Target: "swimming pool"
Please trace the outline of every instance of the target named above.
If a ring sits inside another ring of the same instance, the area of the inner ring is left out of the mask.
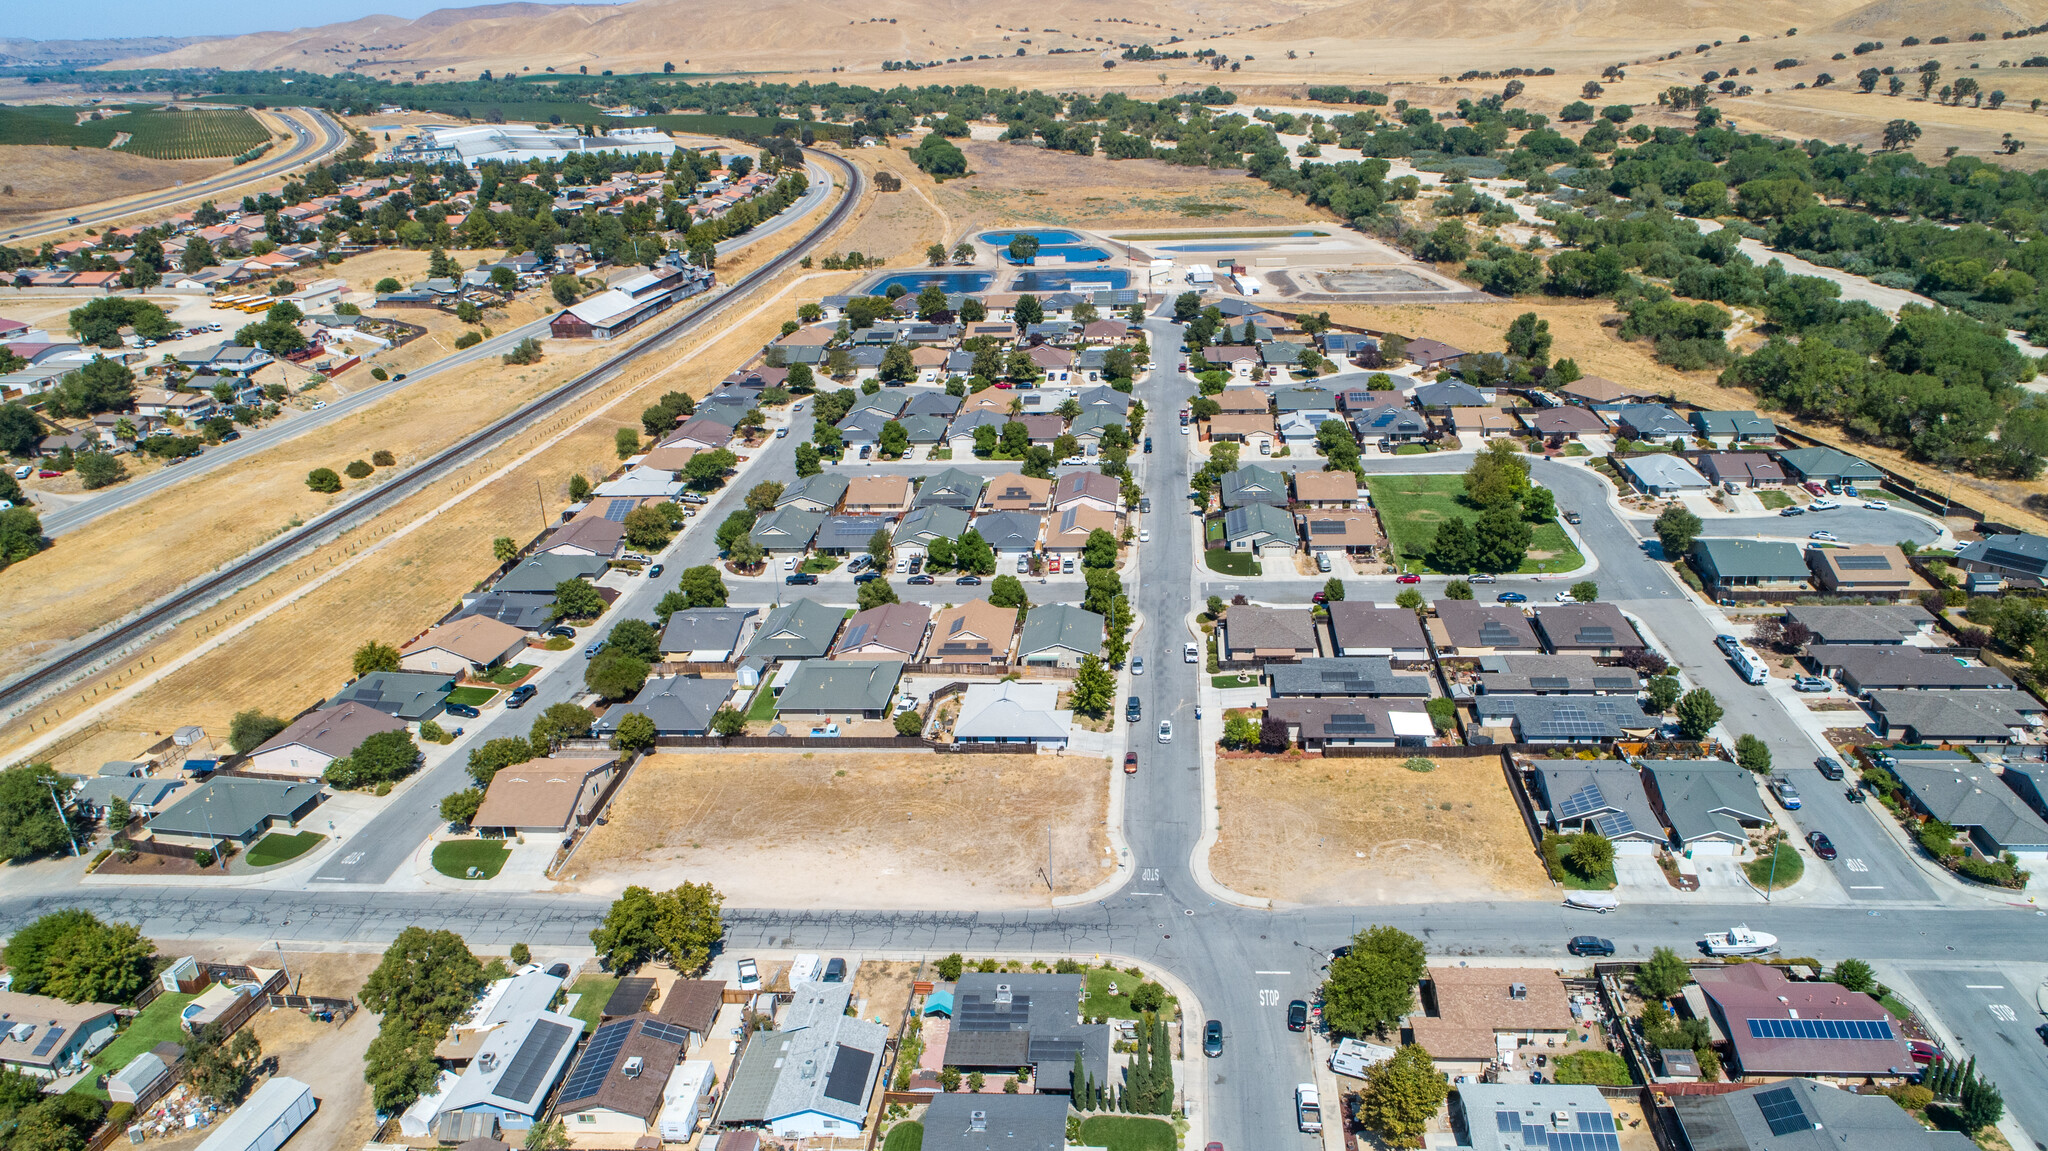
[[[1129,272],[1124,269],[1092,268],[1042,268],[1022,271],[1011,282],[1008,290],[1016,292],[1042,292],[1071,290],[1078,284],[1117,289],[1129,287]]]
[[[915,294],[928,284],[936,284],[946,293],[974,293],[986,290],[994,282],[994,274],[989,272],[931,270],[933,271],[899,273],[882,276],[864,287],[863,292],[872,295],[883,295],[894,285],[900,285]]]

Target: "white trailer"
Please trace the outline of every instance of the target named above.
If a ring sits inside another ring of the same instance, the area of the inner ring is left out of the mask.
[[[317,1104],[310,1086],[295,1079],[279,1076],[267,1081],[218,1126],[213,1134],[200,1145],[199,1151],[277,1151],[315,1111]]]
[[[1232,274],[1232,280],[1240,293],[1246,297],[1260,295],[1261,287],[1258,281],[1248,274]]]

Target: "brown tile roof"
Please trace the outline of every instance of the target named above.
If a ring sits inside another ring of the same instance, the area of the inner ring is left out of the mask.
[[[1009,655],[1017,622],[1016,609],[993,606],[987,599],[975,598],[955,607],[942,610],[935,616],[926,655],[932,662],[1005,662]]]
[[[1455,407],[1450,409],[1449,416],[1454,428],[1461,431],[1467,430],[1488,431],[1514,430],[1518,425],[1516,419],[1505,412],[1495,408],[1481,407]]]
[[[1296,498],[1304,502],[1325,501],[1355,501],[1359,495],[1359,484],[1355,474],[1346,470],[1328,470],[1316,472],[1307,471],[1297,472],[1294,477]]]
[[[1427,973],[1436,1007],[1435,1016],[1411,1016],[1409,1021],[1416,1042],[1438,1059],[1491,1059],[1495,1054],[1494,1032],[1569,1031],[1574,1023],[1568,995],[1556,970],[1543,968],[1431,967]],[[1517,985],[1524,989],[1519,999],[1513,992]]]
[[[708,1034],[722,1006],[725,982],[720,980],[676,980],[660,1003],[658,1016],[662,1021],[686,1028],[701,1035]]]
[[[1607,426],[1598,415],[1586,409],[1568,406],[1550,409],[1528,416],[1527,421],[1532,431],[1541,435],[1564,434],[1597,434],[1607,430]]]
[[[929,609],[917,603],[882,604],[859,612],[846,621],[833,654],[833,659],[874,659],[886,652],[913,659],[918,652],[929,616]]]
[[[617,552],[623,537],[624,525],[601,514],[580,516],[555,530],[548,538],[540,550],[547,551],[566,546],[587,550],[595,555],[610,556]]]

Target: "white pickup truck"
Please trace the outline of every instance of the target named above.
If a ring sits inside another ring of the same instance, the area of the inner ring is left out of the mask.
[[[1321,1132],[1322,1126],[1317,1088],[1311,1083],[1298,1084],[1296,1091],[1298,1126],[1302,1132]]]

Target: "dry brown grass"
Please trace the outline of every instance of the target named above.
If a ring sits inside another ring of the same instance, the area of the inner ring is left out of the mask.
[[[684,880],[713,882],[733,906],[993,907],[1043,905],[1048,894],[1043,874],[1050,817],[1054,877],[1059,895],[1087,890],[1111,872],[1104,822],[1111,763],[1087,757],[849,753],[657,755],[641,762],[612,804],[607,826],[595,830],[569,866],[581,888],[612,891],[634,883],[660,888]]]
[[[1548,885],[1496,758],[1442,759],[1433,773],[1403,769],[1404,754],[1369,758],[1219,758],[1216,767],[1222,833],[1209,861],[1216,879],[1235,891],[1292,903],[1386,903],[1531,897]]]
[[[84,205],[84,195],[94,200],[116,199],[203,179],[229,166],[225,159],[167,161],[149,159],[106,149],[16,145],[0,147],[0,170],[11,193],[0,194],[0,222]]]

